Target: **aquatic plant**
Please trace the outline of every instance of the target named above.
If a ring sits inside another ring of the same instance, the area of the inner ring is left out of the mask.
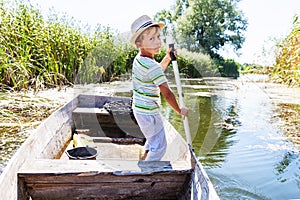
[[[272,79],[278,82],[290,85],[291,86],[300,86],[300,25],[299,16],[296,15],[294,18],[293,27],[291,32],[284,40],[280,46],[278,53],[276,57],[276,63],[271,73]]]

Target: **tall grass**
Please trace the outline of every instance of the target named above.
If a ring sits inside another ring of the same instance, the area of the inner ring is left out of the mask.
[[[73,20],[65,16],[61,18],[54,14],[46,20],[42,18],[41,12],[32,6],[16,0],[13,4],[0,0],[0,74],[2,87],[10,87],[17,90],[32,88],[36,90],[46,87],[55,87],[61,85],[74,83],[78,79],[77,75],[79,74],[82,81],[98,82],[108,80],[116,74],[126,71],[127,67],[126,59],[121,58],[123,50],[115,44],[114,37],[109,28],[98,26],[95,31],[86,31],[86,26],[84,29]],[[106,69],[106,73],[99,74],[99,70],[102,65]],[[89,56],[89,60],[85,61]],[[117,68],[114,64],[118,64]]]
[[[0,75],[2,88],[9,88],[15,90],[27,89],[32,88],[36,91],[45,88],[77,83],[98,83],[104,81],[110,81],[115,79],[122,74],[130,72],[132,66],[132,62],[138,50],[128,42],[117,38],[109,27],[103,27],[100,25],[94,29],[88,26],[84,26],[68,16],[58,17],[57,13],[53,13],[45,20],[40,11],[27,2],[25,3],[21,0],[10,1],[0,0]],[[181,67],[180,71],[187,74],[190,77],[199,77],[218,73],[216,69],[212,64],[211,59],[205,55],[199,54],[195,54],[182,50],[182,56],[177,57]],[[163,51],[156,57],[158,60],[162,59],[166,52],[164,48]]]
[[[283,42],[280,48],[279,52],[276,57],[276,63],[272,71],[272,78],[278,82],[287,84],[291,86],[300,86],[300,25],[299,16],[295,16],[294,19],[293,27],[291,32]]]

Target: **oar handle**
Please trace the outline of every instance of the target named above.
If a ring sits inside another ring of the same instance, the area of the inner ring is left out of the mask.
[[[172,49],[170,53],[171,59],[172,61],[176,61],[177,58],[176,57],[174,53],[175,50],[174,45],[175,44],[169,44],[169,48],[173,48]]]
[[[177,62],[176,57],[174,54],[174,44],[169,44],[169,47],[173,49],[172,50],[170,53],[172,61],[173,69],[176,83],[178,95],[179,97],[179,103],[180,107],[184,107],[185,106],[184,101],[182,89],[179,72],[178,66]],[[183,121],[184,124],[184,128],[186,136],[187,142],[188,144],[192,144],[191,136],[189,126],[188,119],[186,116]],[[172,56],[173,54],[173,58]]]

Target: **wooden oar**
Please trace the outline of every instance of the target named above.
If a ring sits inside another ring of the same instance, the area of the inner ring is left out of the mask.
[[[74,134],[73,137],[73,143],[74,147],[80,147],[93,146],[95,142],[96,143],[107,143],[124,144],[122,145],[129,144],[135,144],[144,145],[145,143],[145,139],[143,138],[119,138],[101,137],[93,137],[83,134]]]
[[[170,44],[169,47],[172,48],[171,54],[172,64],[175,77],[176,87],[177,85],[177,90],[179,98],[179,104],[181,108],[185,106],[184,101],[182,89],[179,72],[178,68],[177,59],[175,55],[174,54],[174,44]],[[186,116],[183,121],[184,125],[184,127],[187,143],[191,145],[192,144],[190,132],[189,126],[188,119]]]

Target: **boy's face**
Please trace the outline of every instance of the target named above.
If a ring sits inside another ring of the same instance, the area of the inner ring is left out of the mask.
[[[136,43],[138,48],[142,51],[141,52],[145,54],[149,54],[153,55],[159,53],[160,47],[161,47],[160,30],[158,27],[150,27],[149,29],[145,30],[142,34],[142,40]]]

